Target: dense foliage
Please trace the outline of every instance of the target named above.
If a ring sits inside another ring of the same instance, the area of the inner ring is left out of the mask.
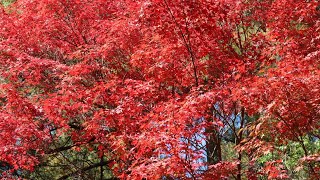
[[[18,0],[1,2],[0,14],[0,157],[2,177],[34,179],[64,179],[80,177],[84,179],[152,179],[290,179],[297,178],[320,179],[320,4],[318,0],[116,0]]]

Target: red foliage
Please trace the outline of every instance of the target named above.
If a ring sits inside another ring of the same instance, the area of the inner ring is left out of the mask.
[[[320,128],[320,68],[320,21],[317,1],[271,0],[260,1],[246,0],[184,1],[180,0],[121,1],[99,0],[46,0],[40,1],[18,0],[14,4],[6,8],[1,8],[0,17],[0,78],[1,83],[0,106],[0,159],[18,168],[32,170],[49,150],[47,145],[53,142],[63,133],[68,132],[77,147],[86,147],[90,143],[99,144],[99,155],[113,153],[118,166],[111,165],[116,176],[131,179],[170,177],[211,179],[228,177],[236,173],[238,161],[230,162],[221,161],[213,165],[206,161],[205,148],[193,148],[203,145],[212,132],[203,133],[205,129],[218,129],[226,126],[225,121],[212,116],[212,108],[216,105],[225,110],[224,114],[232,114],[234,105],[244,108],[248,116],[259,113],[260,117],[250,134],[250,139],[237,144],[240,150],[253,151],[252,158],[272,149],[272,143],[261,141],[261,134],[269,134],[272,140],[279,138],[284,141],[293,139]],[[265,168],[270,178],[285,177],[284,173],[271,163]],[[53,137],[51,133],[53,129],[58,133]],[[194,140],[196,133],[203,135]],[[33,149],[36,153],[28,153]]]

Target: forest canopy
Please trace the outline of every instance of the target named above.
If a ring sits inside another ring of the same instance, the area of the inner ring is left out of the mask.
[[[11,179],[159,179],[167,180],[194,179],[320,179],[320,1],[314,0],[119,0],[1,0],[0,9],[0,177]]]

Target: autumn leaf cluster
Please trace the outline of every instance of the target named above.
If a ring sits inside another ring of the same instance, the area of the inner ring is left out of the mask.
[[[52,161],[52,155],[68,152],[90,152],[100,162],[80,168],[76,165],[59,176],[67,178],[86,170],[104,166],[115,177],[122,179],[204,179],[243,178],[254,179],[265,177],[270,179],[291,178],[293,174],[281,157],[288,153],[284,148],[294,142],[302,149],[302,155],[296,166],[305,170],[307,178],[320,179],[320,151],[308,149],[305,139],[309,137],[316,144],[320,139],[320,5],[318,0],[198,0],[194,1],[180,0],[67,0],[18,0],[0,8],[0,161],[8,170],[3,171],[3,176],[27,176],[35,170]],[[232,146],[233,157],[226,157],[226,144]],[[274,159],[260,163],[270,153],[274,155]]]

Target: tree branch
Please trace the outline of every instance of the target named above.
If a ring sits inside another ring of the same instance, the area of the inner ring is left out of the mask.
[[[198,86],[199,84],[198,78],[196,64],[195,66],[195,61],[196,59],[190,43],[190,38],[189,39],[189,44],[186,37],[181,28],[174,15],[169,6],[167,1],[165,0],[164,1],[164,3],[171,17],[176,25],[178,29],[181,34],[181,36],[186,47],[190,55],[193,68],[193,71],[195,79],[195,85]],[[190,37],[191,36],[189,34],[186,36]]]
[[[106,165],[107,165],[111,162],[115,160],[109,160],[107,161],[101,161],[98,163],[82,168],[77,170],[73,172],[63,176],[57,179],[59,180],[63,180],[68,178],[81,172],[82,172],[93,169],[99,167]],[[113,179],[119,179],[117,178],[110,178]]]

